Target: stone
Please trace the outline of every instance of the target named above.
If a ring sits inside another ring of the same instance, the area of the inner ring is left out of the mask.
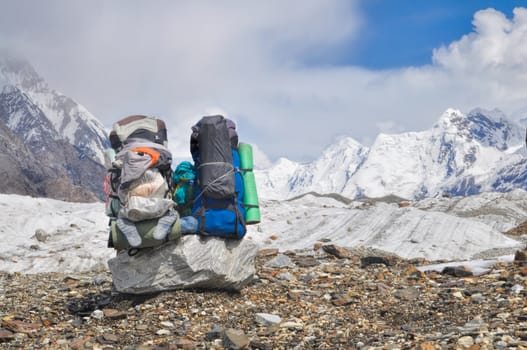
[[[255,273],[255,260],[258,250],[257,244],[250,240],[245,239],[239,240],[214,237],[203,237],[196,235],[186,235],[180,241],[170,242],[160,247],[142,250],[134,256],[130,256],[125,252],[118,255],[108,261],[116,291],[129,294],[146,294],[168,290],[183,289],[207,289],[234,290],[238,291],[252,281]]]
[[[292,274],[288,273],[281,273],[277,275],[276,274],[276,279],[279,280],[290,281],[292,278],[293,277]]]
[[[391,259],[387,257],[379,256],[369,256],[361,258],[361,267],[364,268],[374,264],[382,264],[387,266],[391,266],[394,265],[394,261]]]
[[[462,327],[458,328],[462,335],[471,335],[480,333],[480,331],[486,327],[486,325],[481,318],[474,318],[465,323]]]
[[[36,333],[42,326],[41,324],[37,323],[24,322],[20,320],[11,319],[5,316],[2,320],[2,327],[10,331],[17,333],[23,333],[27,334]]]
[[[267,249],[262,249],[258,251],[258,256],[262,257],[271,256],[276,256],[279,252],[279,250],[275,248],[271,248]]]
[[[196,349],[198,344],[195,342],[191,340],[183,338],[179,338],[174,341],[175,349],[191,350]]]
[[[92,278],[92,282],[93,284],[98,286],[108,282],[112,282],[106,277],[108,276],[102,275],[97,275]]]
[[[461,348],[465,348],[466,349],[474,345],[474,339],[470,336],[464,336],[460,338],[459,338],[457,343]]]
[[[278,325],[282,322],[280,316],[273,314],[261,313],[257,313],[255,316],[256,322],[266,327],[270,327]]]
[[[250,344],[250,348],[252,349],[267,350],[272,350],[274,349],[274,345],[271,343],[266,343],[256,340],[251,340]]]
[[[103,337],[106,342],[116,343],[119,339],[120,338],[116,335],[112,333],[105,333],[104,332]]]
[[[476,293],[470,296],[472,302],[479,303],[481,303],[485,301],[485,296],[480,293]]]
[[[223,335],[222,344],[225,349],[230,349],[234,350],[239,349],[243,349],[249,345],[249,339],[242,330],[234,329],[227,329]]]
[[[282,328],[285,328],[293,330],[303,330],[304,326],[302,323],[294,321],[287,321],[280,324],[281,329]]]
[[[515,294],[520,294],[524,289],[524,287],[522,285],[516,284],[511,287],[511,292]]]
[[[393,293],[393,294],[396,298],[409,301],[414,300],[418,298],[420,294],[419,290],[414,287],[409,287],[407,288],[398,290]]]
[[[302,257],[295,259],[295,263],[297,266],[304,267],[310,267],[317,266],[321,263],[318,260],[312,257]]]
[[[322,248],[325,252],[334,256],[340,259],[351,258],[351,253],[348,249],[332,244],[326,244],[328,245],[323,245]]]
[[[38,241],[43,243],[47,241],[47,239],[51,236],[47,232],[42,229],[37,229],[34,236],[37,240]]]
[[[514,257],[514,261],[520,262],[524,262],[527,261],[527,250],[518,250],[517,252],[516,250]]]
[[[0,342],[6,342],[10,341],[14,339],[14,333],[8,330],[4,329],[0,329]]]
[[[332,302],[333,305],[338,306],[345,306],[353,303],[354,301],[352,297],[346,294],[340,294],[338,295],[334,295],[331,302]]]
[[[101,310],[97,310],[99,309],[95,310],[91,313],[91,317],[98,319],[100,319],[104,318],[104,312]]]
[[[458,277],[468,277],[473,275],[473,273],[469,267],[465,266],[448,266],[443,269],[441,273],[444,274],[453,276]]]
[[[205,337],[206,340],[211,341],[213,340],[222,338],[225,332],[225,329],[222,327],[216,324],[213,324],[212,328],[208,331],[206,332]]]
[[[294,266],[294,264],[291,259],[291,258],[284,254],[278,254],[276,257],[264,264],[264,266],[274,268],[279,268],[290,267]]]
[[[104,317],[108,318],[113,320],[124,319],[127,317],[127,312],[119,310],[113,309],[102,309]]]

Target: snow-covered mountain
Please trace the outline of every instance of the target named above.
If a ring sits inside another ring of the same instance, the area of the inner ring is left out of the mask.
[[[50,88],[47,84],[35,71],[30,64],[19,58],[13,57],[4,51],[0,51],[0,124],[2,124],[0,139],[11,141],[0,144],[3,154],[2,169],[9,169],[10,182],[18,182],[26,184],[15,189],[4,182],[0,192],[16,193],[75,200],[102,198],[102,179],[104,175],[104,150],[109,145],[105,130],[101,123],[82,106],[70,98]],[[7,147],[13,144],[13,139],[18,139],[23,147]]]
[[[517,123],[507,119],[499,110],[490,111],[475,109],[466,115],[455,109],[448,109],[431,129],[419,132],[410,132],[391,135],[380,133],[370,149],[349,138],[341,139],[326,150],[320,158],[311,163],[301,164],[283,158],[268,169],[256,173],[261,196],[265,198],[282,199],[309,192],[328,193],[338,193],[350,198],[396,196],[409,199],[416,199],[440,195],[468,195],[488,191],[508,191],[514,188],[526,188],[527,168],[524,164],[524,129]]]
[[[35,108],[40,110],[51,125],[58,136],[65,139],[86,156],[91,158],[98,163],[104,164],[104,149],[109,146],[104,126],[84,107],[72,99],[50,88],[44,80],[37,73],[29,63],[19,58],[12,57],[6,52],[0,51],[0,87],[3,93],[11,93],[15,90],[19,90],[24,97],[32,102]],[[9,122],[11,129],[17,128],[18,119],[11,117]]]
[[[320,158],[311,163],[302,164],[282,158],[269,168],[255,171],[258,180],[259,195],[265,198],[286,198],[312,191],[320,193],[341,193],[366,158],[368,149],[351,138],[347,137],[339,139],[336,143],[325,150]]]

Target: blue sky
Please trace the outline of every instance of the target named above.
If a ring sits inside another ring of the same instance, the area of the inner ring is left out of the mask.
[[[312,160],[339,137],[351,137],[367,146],[372,145],[379,133],[398,133],[430,129],[448,107],[467,113],[474,108],[499,109],[508,115],[516,115],[527,107],[527,1],[425,0],[292,0],[244,1],[112,0],[73,1],[65,0],[0,0],[0,45],[28,60],[53,88],[77,100],[109,128],[116,120],[131,114],[147,114],[164,118],[169,126],[170,147],[176,157],[187,157],[190,127],[203,115],[221,112],[237,122],[241,140],[252,143],[273,160],[283,156],[300,161]]]
[[[351,50],[343,53],[341,57],[336,57],[336,64],[348,64],[357,65],[371,69],[386,69],[431,64],[432,53],[433,49],[451,42],[470,32],[473,28],[471,21],[474,15],[480,9],[493,8],[502,12],[508,17],[512,17],[512,10],[516,7],[527,7],[527,1],[510,0],[426,0],[422,1],[404,0],[391,1],[387,0],[366,0],[359,3],[360,11],[363,11],[366,28]]]

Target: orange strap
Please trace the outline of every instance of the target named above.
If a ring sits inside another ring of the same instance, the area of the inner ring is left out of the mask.
[[[151,163],[151,167],[154,167],[156,164],[160,156],[160,153],[150,148],[146,147],[138,147],[134,149],[132,149],[132,152],[140,153],[144,153],[147,154],[151,157],[152,161]]]

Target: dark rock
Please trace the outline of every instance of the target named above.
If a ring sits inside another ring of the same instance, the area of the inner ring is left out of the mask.
[[[213,341],[213,340],[222,338],[225,332],[225,329],[219,325],[213,324],[212,328],[208,331],[206,332],[205,339],[208,341]]]
[[[395,262],[391,259],[387,257],[377,256],[369,256],[361,258],[361,268],[365,268],[373,264],[382,264],[387,266],[391,266],[395,264]]]
[[[443,269],[441,273],[444,274],[453,276],[458,277],[465,277],[472,276],[473,274],[469,267],[465,266],[448,266]]]
[[[524,262],[527,261],[527,251],[525,250],[518,250],[517,252],[516,250],[514,257],[514,261],[520,262]]]
[[[97,309],[101,309],[110,304],[111,300],[111,295],[106,293],[101,293],[97,294],[91,293],[83,298],[72,298],[66,302],[66,306],[71,313],[82,316],[88,316]]]
[[[322,248],[325,252],[334,256],[340,259],[349,258],[352,256],[350,251],[348,249],[332,244],[328,245],[323,245]]]
[[[320,263],[318,260],[312,257],[300,257],[296,259],[295,258],[294,262],[297,266],[304,267],[311,267],[319,265]]]
[[[8,330],[4,329],[0,329],[0,342],[8,342],[14,339],[14,333]]]

